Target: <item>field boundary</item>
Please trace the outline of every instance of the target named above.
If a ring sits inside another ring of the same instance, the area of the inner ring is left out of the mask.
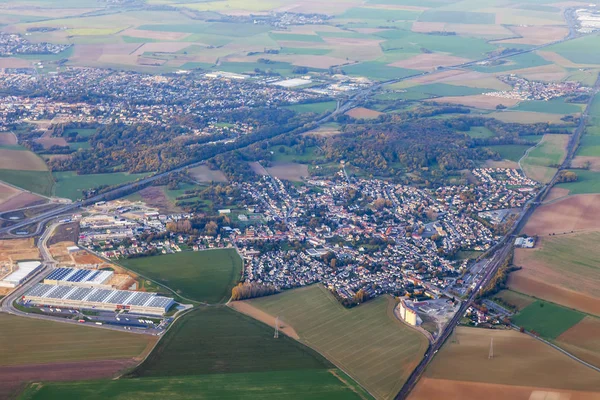
[[[378,398],[366,388],[351,374],[346,370],[320,351],[301,338],[296,339],[286,334],[286,336],[313,350],[323,357],[341,371],[349,377],[359,386],[374,399]],[[270,327],[269,325],[228,305],[226,306],[243,315],[245,315],[260,323],[264,324]],[[276,318],[268,312],[262,311],[274,318]],[[345,384],[347,383],[341,381]]]

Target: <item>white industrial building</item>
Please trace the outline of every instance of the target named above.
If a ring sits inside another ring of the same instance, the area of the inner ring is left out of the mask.
[[[127,310],[136,313],[152,315],[164,315],[175,302],[174,299],[156,295],[156,293],[130,291],[60,285],[37,284],[23,296],[23,300],[41,306],[82,309],[93,309],[110,311],[121,310]]]
[[[24,262],[18,262],[17,266],[17,270],[14,271],[0,280],[0,287],[14,288],[22,283],[31,275],[38,271],[42,264],[38,261],[26,261]]]

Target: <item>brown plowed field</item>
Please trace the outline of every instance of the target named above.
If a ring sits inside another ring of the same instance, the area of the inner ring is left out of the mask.
[[[531,217],[522,232],[529,235],[546,235],[554,233],[561,233],[573,231],[590,230],[600,230],[600,194],[587,194],[583,195],[570,196],[564,199],[540,206]]]
[[[47,201],[43,198],[31,193],[26,192],[22,192],[7,200],[0,203],[0,212],[4,212],[16,209],[30,206],[44,203]]]
[[[597,261],[600,253],[597,244],[600,239],[600,232],[586,232],[574,234],[541,237],[535,249],[515,249],[514,264],[523,268],[509,275],[509,286],[517,291],[589,313],[600,316],[600,269]]]
[[[587,316],[580,322],[559,336],[556,340],[561,347],[587,362],[600,367],[600,319]]]
[[[433,360],[425,372],[425,378],[463,382],[516,386],[524,386],[549,392],[568,391],[598,392],[596,398],[600,397],[600,374],[541,342],[525,334],[512,330],[496,330],[462,327],[458,327]],[[490,344],[493,338],[494,358],[488,359]],[[447,399],[445,396],[432,396],[431,399]],[[488,395],[481,397],[469,397],[475,399],[487,399]],[[514,399],[509,395],[504,395],[502,399]],[[446,389],[441,384],[439,390]]]
[[[4,367],[0,367],[0,398],[10,398],[17,395],[21,388],[28,382],[49,381],[68,381],[97,379],[114,377],[120,371],[133,366],[138,362],[133,359],[125,359],[62,363],[42,364],[30,364]]]
[[[308,165],[291,162],[273,162],[271,167],[266,168],[269,174],[280,179],[294,181],[299,181],[310,176],[308,169]]]
[[[474,382],[458,381],[439,379],[422,378],[417,385],[409,397],[409,400],[429,400],[433,399],[454,400],[478,400],[482,399],[489,400],[596,400],[600,398],[600,393],[576,391],[567,391],[532,387],[503,385]]]
[[[564,188],[554,187],[550,190],[544,201],[545,203],[549,203],[567,196],[569,195],[570,190]]]
[[[556,283],[550,284],[539,279],[550,279],[551,275],[556,280],[561,280],[561,275],[555,272],[550,273],[548,269],[541,270],[536,267],[535,271],[529,272],[522,270],[511,273],[509,277],[508,284],[509,288],[529,295],[585,312],[600,316],[600,299],[575,291],[560,287]]]
[[[362,107],[356,107],[346,112],[346,116],[347,115],[353,118],[360,119],[373,119],[378,117],[384,113],[377,111]]]

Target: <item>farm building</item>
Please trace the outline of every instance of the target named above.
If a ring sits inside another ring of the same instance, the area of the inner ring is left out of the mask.
[[[20,262],[17,264],[18,268],[14,271],[0,280],[0,287],[4,287],[13,288],[19,285],[27,279],[31,275],[36,272],[40,268],[42,264],[38,261],[29,261],[25,262]]]
[[[533,248],[535,245],[535,238],[533,237],[528,237],[522,238],[524,237],[520,237],[516,238],[515,243],[514,243],[516,247],[525,248]]]
[[[112,288],[107,283],[113,275],[113,271],[99,270],[68,268],[58,268],[48,275],[44,280],[44,284],[55,285],[77,286],[86,287],[99,287]]]
[[[137,313],[153,315],[163,315],[174,303],[174,299],[156,295],[152,293],[94,288],[86,288],[62,285],[57,285],[37,284],[23,296],[23,300],[31,302],[35,304],[54,307],[105,310],[109,311],[120,310],[126,310]]]

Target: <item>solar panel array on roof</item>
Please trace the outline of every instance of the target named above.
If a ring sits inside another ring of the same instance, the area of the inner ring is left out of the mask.
[[[154,296],[146,306],[149,307],[157,307],[164,308],[168,306],[173,300],[173,299],[165,297],[159,296]]]
[[[70,268],[59,268],[55,270],[52,273],[46,277],[46,279],[51,280],[61,280],[71,273],[72,269]]]
[[[95,289],[89,288],[77,288],[76,290],[69,294],[68,298],[72,300],[83,300]]]
[[[140,306],[144,305],[151,300],[152,297],[156,297],[148,293],[137,293],[130,299],[129,299],[128,303],[132,305],[136,305]]]
[[[77,283],[84,283],[101,284],[108,280],[113,275],[113,271],[109,271],[103,270],[104,271],[72,268],[66,268],[62,267],[55,270],[45,278],[48,281],[53,281]]]
[[[55,286],[55,289],[49,292],[45,295],[45,297],[58,299],[65,298],[67,297],[68,293],[74,290],[74,287],[68,286]]]
[[[132,296],[132,292],[122,291],[116,291],[110,298],[105,301],[106,302],[114,304],[125,304],[127,299]]]
[[[94,289],[96,290],[92,293],[90,295],[86,300],[88,301],[95,302],[104,302],[108,297],[114,293],[114,290],[106,289]]]
[[[152,293],[94,288],[84,288],[73,286],[59,285],[37,284],[26,293],[25,297],[47,299],[51,305],[51,299],[78,302],[87,306],[101,307],[112,306],[124,306],[154,308],[153,312],[161,312],[173,303],[173,299],[160,296]],[[81,306],[77,304],[70,304],[70,306]]]
[[[28,295],[38,297],[42,297],[47,293],[54,288],[54,287],[55,286],[38,284],[33,287],[27,294]]]

